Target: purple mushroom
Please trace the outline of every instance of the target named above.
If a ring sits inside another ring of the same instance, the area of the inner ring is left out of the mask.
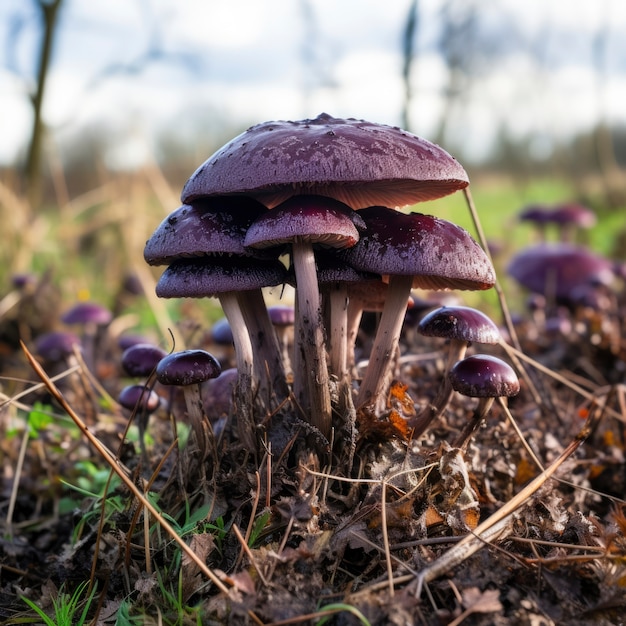
[[[334,198],[356,209],[374,205],[403,206],[444,196],[467,186],[469,181],[466,172],[458,162],[440,147],[399,128],[355,119],[339,119],[322,112],[317,118],[294,121],[269,121],[253,126],[227,143],[201,165],[186,183],[182,194],[183,202],[188,203],[208,196],[241,195],[252,196],[271,208],[296,194],[313,194]]]
[[[513,369],[505,362],[498,358],[487,355],[473,355],[458,362],[453,366],[448,375],[453,389],[461,394],[466,396],[479,398],[479,402],[470,419],[458,437],[453,446],[457,448],[465,448],[472,435],[486,416],[496,397],[511,397],[517,395],[520,389],[519,380]]]
[[[436,217],[414,213],[406,214],[384,207],[370,207],[359,212],[368,226],[356,246],[338,253],[348,263],[359,269],[388,277],[389,289],[372,350],[371,357],[357,396],[357,406],[379,402],[392,374],[391,358],[397,348],[411,288],[474,290],[488,289],[495,284],[495,272],[487,255],[465,230],[456,225]]]
[[[311,422],[328,439],[331,433],[331,404],[324,332],[321,314],[321,305],[314,251],[314,247],[347,248],[354,245],[359,239],[359,230],[355,224],[363,225],[361,219],[355,211],[345,204],[327,197],[307,195],[300,195],[291,198],[260,217],[250,226],[245,238],[245,245],[254,248],[287,248],[290,253],[296,281],[295,351],[294,370],[305,374],[294,376],[294,393]],[[297,365],[302,362],[302,369]]]
[[[450,306],[439,308],[425,315],[420,321],[417,328],[422,335],[447,339],[449,343],[447,359],[445,367],[444,376],[436,397],[431,404],[410,421],[413,428],[413,437],[418,438],[433,420],[440,416],[445,409],[453,393],[452,383],[447,374],[457,362],[464,358],[467,349],[471,343],[488,344],[497,344],[502,339],[498,326],[484,313],[474,308],[463,306]]]

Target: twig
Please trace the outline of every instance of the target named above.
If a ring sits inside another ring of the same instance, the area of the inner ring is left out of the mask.
[[[179,546],[184,553],[192,560],[209,580],[223,593],[228,594],[228,588],[220,579],[193,551],[182,539],[162,515],[143,494],[128,476],[119,464],[119,460],[91,433],[80,417],[76,414],[63,395],[50,379],[22,341],[21,345],[31,366],[44,383],[50,392],[72,419],[83,434],[100,455],[111,467],[138,501],[151,513],[156,520]]]

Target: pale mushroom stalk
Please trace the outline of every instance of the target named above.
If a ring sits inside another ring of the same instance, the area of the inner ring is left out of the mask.
[[[357,407],[365,405],[378,403],[384,390],[388,387],[392,373],[393,359],[398,345],[407,305],[413,282],[413,276],[407,275],[391,275],[389,279],[389,287],[387,299],[384,306],[366,371],[359,390],[356,402]]]
[[[330,312],[329,353],[329,364],[331,373],[337,376],[340,383],[348,378],[348,370],[347,366],[348,358],[348,290],[347,283],[340,281],[329,284],[327,290]]]
[[[256,377],[260,384],[259,392],[263,397],[265,392],[269,398],[273,392],[281,402],[289,393],[281,350],[275,330],[268,313],[263,296],[262,291],[254,289],[239,293],[239,299],[250,338],[254,356],[253,365]],[[268,388],[264,389],[264,382],[268,382]]]
[[[238,419],[240,420],[239,433],[245,443],[250,450],[254,450],[254,420],[252,414],[253,400],[258,384],[253,375],[253,368],[254,360],[252,344],[238,298],[238,292],[225,292],[218,295],[220,304],[231,327],[235,349],[236,363],[238,375],[237,384],[238,396],[241,400],[238,413]]]
[[[292,259],[297,281],[296,297],[298,313],[295,320],[295,337],[296,363],[300,359],[304,366],[305,381],[299,381],[297,387],[303,397],[296,396],[306,410],[310,406],[311,422],[325,437],[329,438],[331,431],[331,405],[325,341],[320,306],[320,298],[312,243],[297,240],[292,243]],[[302,376],[302,372],[295,370],[294,382]]]

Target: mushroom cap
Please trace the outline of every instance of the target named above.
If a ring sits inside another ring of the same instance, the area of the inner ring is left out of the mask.
[[[118,403],[123,407],[130,411],[138,410],[150,413],[154,412],[160,406],[160,396],[154,391],[141,384],[125,386],[120,392],[118,396]]]
[[[417,329],[422,335],[450,339],[454,339],[485,344],[497,344],[501,337],[498,327],[488,316],[479,310],[465,306],[444,306],[427,313],[418,324]]]
[[[186,386],[200,383],[217,377],[221,372],[220,364],[215,357],[205,350],[182,350],[168,355],[159,362],[156,369],[157,380],[163,385]]]
[[[286,281],[287,271],[284,265],[277,260],[266,260],[234,257],[230,258],[211,258],[191,259],[175,261],[164,271],[156,285],[156,293],[158,297],[169,298],[191,297],[193,298],[217,296],[221,293],[233,291],[243,291],[278,285]]]
[[[154,370],[159,361],[167,355],[166,351],[159,347],[149,343],[141,343],[128,347],[122,354],[121,359],[121,363],[124,370],[129,376],[136,377],[149,376]]]
[[[228,320],[226,317],[222,317],[213,324],[211,328],[211,338],[213,342],[219,345],[233,345],[233,336],[232,329]]]
[[[106,325],[110,323],[113,317],[111,311],[102,305],[92,302],[81,302],[75,305],[62,315],[61,320],[66,324],[75,324],[82,325],[87,324]]]
[[[415,213],[406,214],[386,207],[374,206],[359,211],[368,227],[361,235],[359,242],[351,248],[336,252],[340,257],[358,269],[385,275],[414,275],[413,288],[436,289],[483,290],[495,285],[495,270],[487,255],[467,231],[452,223],[432,216]]]
[[[563,226],[570,224],[582,228],[587,229],[592,227],[596,224],[597,220],[596,214],[589,208],[583,205],[575,203],[564,203],[553,208],[550,217],[551,221]]]
[[[38,336],[35,342],[35,351],[40,357],[46,361],[55,362],[61,361],[70,355],[74,353],[75,346],[81,347],[81,340],[73,333],[65,331],[51,331]]]
[[[582,285],[591,283],[602,284],[610,284],[614,277],[612,261],[596,255],[585,248],[565,243],[548,243],[525,248],[514,256],[509,263],[507,271],[519,284],[533,292],[568,301],[574,289]]]
[[[245,238],[245,245],[252,248],[267,248],[286,245],[298,241],[305,241],[322,246],[333,248],[352,247],[359,239],[359,227],[364,229],[365,225],[359,214],[347,205],[331,198],[313,195],[294,196],[262,215],[249,226]]]
[[[519,394],[520,386],[518,378],[512,367],[499,358],[489,355],[472,355],[456,363],[449,371],[448,378],[454,390],[466,396],[475,397],[500,397],[504,396],[511,397]]]
[[[144,259],[151,265],[166,265],[177,259],[221,254],[254,255],[254,251],[244,247],[243,241],[248,228],[261,214],[268,211],[265,206],[251,198],[243,197],[221,197],[196,202],[192,205],[183,205],[166,217],[157,228],[147,242],[144,251]]]
[[[316,118],[294,121],[269,121],[253,126],[226,144],[201,165],[185,184],[182,194],[184,204],[206,196],[239,194],[252,196],[271,208],[293,195],[302,193],[328,196],[341,201],[356,209],[377,204],[402,206],[445,196],[467,186],[469,182],[467,174],[461,165],[439,146],[396,127],[354,119],[339,119],[323,113]]]
[[[268,314],[273,325],[276,326],[292,326],[295,322],[295,310],[293,306],[285,304],[276,304],[268,307]]]
[[[541,204],[532,204],[525,207],[519,212],[518,217],[519,221],[531,222],[540,225],[544,225],[551,221],[552,215],[552,211],[548,206]]]

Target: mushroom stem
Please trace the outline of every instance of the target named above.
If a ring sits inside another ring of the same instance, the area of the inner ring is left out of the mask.
[[[197,445],[200,449],[203,461],[209,452],[213,457],[213,461],[217,463],[217,449],[214,434],[209,420],[204,411],[201,394],[201,388],[199,384],[185,385],[183,391],[189,421],[195,436]]]
[[[413,431],[412,437],[416,439],[424,433],[431,422],[438,418],[445,410],[452,396],[454,390],[447,374],[455,363],[464,358],[468,345],[467,341],[451,338],[443,377],[436,396],[419,414],[409,420],[408,425]]]
[[[254,443],[253,399],[257,386],[253,373],[253,351],[251,341],[239,301],[239,294],[235,292],[224,292],[219,295],[219,300],[225,315],[230,325],[233,337],[238,375],[236,397],[242,399],[238,416],[239,434],[245,444],[252,450]]]
[[[276,394],[280,402],[289,395],[289,391],[286,380],[285,368],[276,332],[269,316],[262,293],[261,289],[242,292],[239,296],[240,303],[245,304],[242,308],[243,314],[248,330],[254,355],[254,370],[260,386],[259,391],[262,396],[266,391],[268,400],[272,393]]]
[[[295,321],[296,362],[303,362],[304,371],[294,370],[294,380],[305,375],[306,381],[299,381],[297,387],[301,395],[298,399],[301,403],[305,411],[310,411],[310,422],[328,439],[331,433],[331,407],[328,370],[326,360],[326,352],[321,314],[320,299],[313,248],[311,244],[303,241],[295,241],[292,246],[292,259],[296,277],[296,290],[297,314]]]
[[[355,348],[363,312],[363,306],[354,299],[350,298],[348,303],[347,316],[347,361],[346,365],[350,372],[355,372],[356,364]]]
[[[475,410],[470,420],[468,421],[453,445],[454,448],[458,448],[464,450],[467,446],[472,435],[476,431],[491,408],[495,399],[494,397],[481,397]]]
[[[387,298],[385,302],[367,368],[357,396],[356,406],[359,407],[366,404],[374,404],[378,402],[381,395],[390,382],[393,358],[398,347],[401,330],[413,281],[413,276],[391,275],[389,279],[389,285]]]
[[[347,361],[348,313],[348,296],[347,283],[340,281],[329,284],[327,292],[329,302],[330,314],[329,352],[330,368],[330,372],[338,377],[340,384],[348,379]]]

